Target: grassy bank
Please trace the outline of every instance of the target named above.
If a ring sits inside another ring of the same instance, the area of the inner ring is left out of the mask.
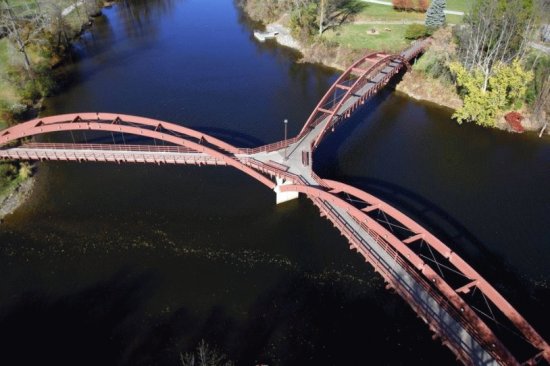
[[[15,24],[18,31],[0,39],[0,129],[8,127],[11,123],[15,123],[23,116],[28,119],[28,113],[38,106],[42,98],[48,95],[56,88],[56,66],[60,64],[69,51],[71,40],[78,36],[85,25],[89,23],[92,15],[97,13],[99,2],[95,0],[74,1],[70,0],[11,0],[7,3],[0,3],[7,25]],[[32,170],[27,163],[13,162],[2,162],[0,166],[0,204],[31,175]],[[18,35],[25,44],[24,50],[28,58],[30,65],[26,67],[24,54],[16,48]]]
[[[409,45],[411,41],[407,40],[404,36],[407,25],[390,24],[386,25],[356,24],[350,24],[337,29],[327,31],[324,36],[329,40],[335,42],[344,47],[355,49],[365,49],[395,52],[401,51]],[[375,33],[370,32],[375,31]]]

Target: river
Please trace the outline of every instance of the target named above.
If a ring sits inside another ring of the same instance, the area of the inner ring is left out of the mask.
[[[76,365],[178,365],[180,354],[190,351],[203,339],[240,365],[453,364],[455,357],[429,334],[428,328],[397,295],[385,290],[383,280],[363,261],[305,197],[277,207],[273,192],[231,168],[60,163],[40,163],[33,197],[0,225],[0,338],[2,363]],[[550,339],[550,242],[548,220],[550,169],[550,140],[527,134],[517,135],[454,123],[448,110],[415,101],[393,92],[390,86],[327,138],[314,157],[318,175],[358,186],[402,209],[442,238],[494,284],[546,338]],[[64,91],[47,101],[46,115],[96,110],[146,116],[190,126],[242,146],[256,146],[283,138],[283,119],[289,118],[289,135],[296,134],[319,99],[339,74],[318,65],[298,63],[299,54],[271,43],[260,44],[251,36],[254,27],[230,0],[142,0],[110,7],[76,46]]]

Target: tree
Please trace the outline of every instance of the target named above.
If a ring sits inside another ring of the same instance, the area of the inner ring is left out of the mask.
[[[446,21],[445,15],[444,11],[446,7],[446,0],[433,0],[427,10],[425,23],[428,28],[436,29],[441,27],[445,25]]]
[[[532,0],[517,0],[513,1],[493,0],[475,0],[471,10],[464,18],[464,24],[457,33],[458,39],[458,54],[461,62],[467,70],[472,71],[477,69],[484,75],[482,90],[488,89],[488,82],[493,73],[494,67],[501,63],[508,64],[517,59],[523,59],[534,22],[533,5]]]
[[[318,18],[317,20],[318,13],[317,4],[313,3],[309,3],[302,6],[297,6],[291,13],[290,22],[290,26],[292,33],[300,39],[308,38],[315,34],[318,23]]]
[[[324,29],[324,20],[325,22],[327,0],[320,0],[319,19],[319,35],[321,35],[323,33]]]
[[[338,26],[345,22],[350,17],[358,13],[363,9],[365,5],[362,1],[356,0],[318,0],[309,2],[318,8],[318,34],[320,35],[325,31],[330,28]]]
[[[215,348],[210,347],[203,339],[197,347],[196,351],[192,353],[180,354],[180,361],[182,366],[232,366],[234,365],[232,361],[228,361],[226,355],[219,353]]]
[[[24,65],[26,70],[30,75],[31,69],[31,65],[29,57],[27,53],[26,46],[21,36],[18,24],[18,20],[15,15],[14,12],[9,3],[8,0],[4,0],[2,4],[0,15],[0,23],[1,27],[6,29],[8,34],[13,35],[17,44],[19,52],[21,52],[23,56],[24,60]]]
[[[528,85],[533,77],[533,72],[524,70],[518,60],[514,60],[510,65],[500,63],[494,67],[494,72],[488,80],[487,85],[485,85],[485,76],[482,70],[476,69],[469,71],[459,62],[452,62],[449,66],[450,70],[456,77],[457,85],[462,88],[465,94],[463,107],[455,112],[453,116],[460,123],[467,121],[475,121],[476,124],[488,127],[493,127],[499,114],[508,109],[521,107]]]

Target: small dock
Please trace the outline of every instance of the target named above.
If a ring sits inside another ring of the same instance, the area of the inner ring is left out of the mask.
[[[255,31],[253,36],[261,42],[263,42],[268,39],[273,39],[280,33],[276,31],[267,32]]]

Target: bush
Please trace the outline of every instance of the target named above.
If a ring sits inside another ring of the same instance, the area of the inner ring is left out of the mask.
[[[309,4],[301,6],[296,7],[291,13],[290,24],[289,24],[291,31],[292,35],[302,41],[310,39],[317,31],[317,12],[318,14],[317,4],[313,3],[309,3]]]
[[[18,175],[21,180],[25,180],[32,176],[33,171],[32,170],[32,166],[27,162],[21,162],[20,165]]]
[[[519,61],[515,60],[509,65],[499,63],[494,68],[494,74],[485,82],[485,75],[481,69],[475,69],[469,72],[460,62],[453,62],[449,64],[450,69],[456,76],[457,85],[463,92],[464,105],[452,115],[460,124],[464,121],[474,121],[477,125],[492,127],[496,124],[496,116],[512,107],[517,108],[525,98],[527,87],[533,78],[533,71],[524,70]]]
[[[410,24],[406,29],[405,34],[405,38],[411,40],[415,40],[426,36],[430,34],[426,26],[422,24]]]
[[[17,169],[15,165],[11,163],[0,163],[0,179],[5,180],[10,180],[14,179],[17,175],[18,173]]]
[[[36,100],[40,99],[42,95],[40,91],[40,86],[37,82],[33,81],[29,81],[24,84],[24,86],[20,89],[19,93],[22,100],[23,101],[29,104],[33,104]]]
[[[426,12],[428,8],[429,4],[429,0],[392,0],[392,4],[394,9],[400,11],[409,11]]]

